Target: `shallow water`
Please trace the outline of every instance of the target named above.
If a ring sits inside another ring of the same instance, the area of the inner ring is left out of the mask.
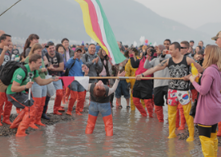
[[[187,143],[186,141],[175,139],[169,140],[167,139],[168,133],[168,126],[165,121],[164,123],[159,123],[155,114],[152,119],[142,117],[138,111],[134,112],[127,111],[124,105],[122,110],[113,108],[114,135],[111,137],[106,137],[102,117],[99,115],[93,135],[86,135],[85,132],[86,123],[88,114],[84,112],[83,116],[78,116],[74,114],[75,120],[71,122],[61,123],[52,126],[48,126],[37,131],[30,133],[27,137],[17,138],[15,136],[7,137],[0,137],[0,157],[23,157],[27,156],[42,157],[49,157],[88,156],[94,157],[103,156],[107,157],[112,156],[126,157],[130,156],[167,157],[192,157],[190,156],[202,157],[201,147],[193,143],[195,142]],[[164,107],[164,116],[167,117],[167,107]],[[221,151],[218,152],[221,156]]]

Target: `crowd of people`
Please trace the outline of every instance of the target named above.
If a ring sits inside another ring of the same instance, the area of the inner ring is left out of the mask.
[[[157,46],[143,45],[139,47],[128,46],[118,42],[120,52],[124,54],[126,60],[119,64],[113,66],[111,59],[101,47],[97,44],[84,44],[76,46],[70,46],[68,38],[61,39],[61,43],[56,45],[51,41],[45,44],[40,44],[38,34],[31,34],[27,39],[21,55],[15,45],[13,46],[10,35],[0,30],[0,68],[1,72],[0,81],[0,112],[3,116],[2,122],[10,125],[10,128],[17,128],[16,137],[26,136],[25,132],[28,126],[38,130],[38,126],[46,126],[41,122],[41,118],[50,119],[46,114],[49,102],[51,97],[49,85],[54,87],[56,94],[54,103],[53,114],[61,115],[65,110],[62,104],[68,103],[68,108],[65,114],[72,115],[73,107],[77,100],[77,103],[75,111],[77,115],[81,116],[84,108],[84,104],[87,90],[76,80],[71,83],[66,89],[63,84],[59,77],[65,76],[95,76],[101,78],[97,80],[91,79],[89,83],[90,100],[89,113],[86,130],[86,134],[93,133],[98,113],[101,112],[105,126],[106,136],[113,136],[113,124],[111,107],[114,107],[114,95],[116,98],[116,105],[117,109],[122,109],[121,98],[123,95],[127,104],[126,109],[132,112],[137,109],[143,117],[153,118],[154,110],[159,122],[164,122],[163,107],[166,103],[168,106],[169,138],[176,138],[175,130],[185,130],[185,124],[187,124],[189,132],[188,142],[194,141],[194,123],[197,124],[198,130],[203,152],[205,156],[217,156],[218,144],[217,136],[221,136],[221,83],[221,31],[213,39],[217,45],[205,45],[201,40],[194,49],[194,40],[171,43],[170,39],[166,39],[162,44]],[[12,122],[10,120],[12,105],[14,105],[18,114],[17,118]],[[126,76],[127,79],[116,80],[110,79],[101,79],[107,76]],[[189,115],[194,103],[197,105],[195,117]],[[168,78],[173,78],[169,80],[153,79],[155,80],[143,79],[143,77]],[[192,75],[191,70],[194,66],[198,71],[199,75]],[[136,77],[136,79],[130,79],[127,77]],[[32,92],[30,97],[29,88]],[[199,82],[196,81],[199,76]]]

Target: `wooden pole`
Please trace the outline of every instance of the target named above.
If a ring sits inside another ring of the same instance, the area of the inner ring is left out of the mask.
[[[143,77],[140,79],[144,80],[142,79],[147,79],[151,80],[151,79],[166,80],[183,80],[183,78],[175,78],[161,77]],[[136,77],[90,77],[90,79],[136,79]]]
[[[11,6],[6,10],[0,14],[0,16],[1,16],[9,10],[14,6],[22,0],[19,0]]]

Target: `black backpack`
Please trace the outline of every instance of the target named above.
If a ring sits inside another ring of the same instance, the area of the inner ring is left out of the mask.
[[[24,81],[26,80],[28,73],[26,68],[23,64],[16,61],[10,61],[6,63],[3,67],[0,73],[0,80],[1,80],[3,84],[7,86],[11,84],[11,81],[13,77],[14,72],[19,68],[22,68],[24,71],[26,75],[24,79],[22,80]],[[33,72],[36,73],[36,71]]]

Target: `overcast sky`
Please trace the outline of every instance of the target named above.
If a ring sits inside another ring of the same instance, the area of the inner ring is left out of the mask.
[[[220,23],[221,21],[220,14],[221,16],[221,0],[134,0],[143,4],[147,7],[149,8],[156,13],[164,17],[177,21],[186,25],[192,28],[197,28],[207,23],[213,22],[214,23]]]

